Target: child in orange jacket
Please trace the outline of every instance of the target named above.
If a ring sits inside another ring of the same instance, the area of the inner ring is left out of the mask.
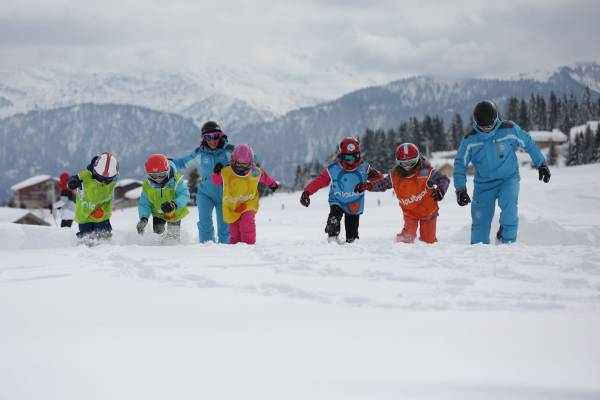
[[[420,224],[419,235],[421,240],[427,243],[433,243],[437,241],[436,234],[436,225],[439,207],[438,202],[442,200],[449,185],[449,178],[433,168],[421,155],[417,146],[411,143],[402,143],[396,150],[396,161],[391,173],[381,180],[376,182],[364,182],[357,185],[354,191],[361,192],[365,190],[381,192],[393,188],[404,216],[404,228],[397,236],[397,242],[411,243],[415,241],[417,230]]]

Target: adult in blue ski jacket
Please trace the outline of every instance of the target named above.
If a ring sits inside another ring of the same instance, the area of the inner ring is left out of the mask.
[[[500,217],[500,227],[496,236],[498,241],[504,243],[515,242],[517,238],[518,222],[518,198],[520,182],[519,167],[516,151],[520,148],[528,153],[539,172],[539,179],[547,183],[551,174],[545,163],[544,157],[530,135],[513,122],[500,120],[495,103],[486,100],[477,104],[473,113],[473,130],[462,139],[454,163],[454,182],[458,204],[463,207],[471,202],[466,186],[466,174],[470,162],[475,168],[473,200],[471,207],[472,224],[471,231],[471,243],[490,243],[490,229],[495,210],[496,199],[501,210]]]
[[[199,215],[198,228],[200,242],[214,241],[214,231],[212,214],[214,208],[217,212],[218,243],[229,243],[229,225],[224,222],[222,212],[222,199],[223,187],[212,184],[210,180],[214,167],[217,163],[224,165],[229,163],[234,146],[229,144],[226,136],[219,125],[213,121],[208,121],[201,128],[201,145],[187,156],[172,160],[177,168],[181,170],[189,167],[194,159],[199,158],[199,170],[200,180],[198,185],[196,201]]]

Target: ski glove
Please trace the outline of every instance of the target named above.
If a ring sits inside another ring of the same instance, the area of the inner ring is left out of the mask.
[[[545,182],[543,183],[548,183],[550,179],[551,175],[550,171],[547,165],[544,162],[538,169],[539,174],[539,178],[540,182],[542,180]]]
[[[354,191],[354,192],[359,193],[364,193],[362,192],[369,190],[369,192],[372,188],[372,184],[369,182],[362,182],[364,183],[359,183],[355,186]]]
[[[74,176],[69,177],[66,183],[67,187],[72,190],[74,190],[81,187],[81,184],[82,182],[77,175],[72,175]]]
[[[300,202],[303,206],[308,207],[310,204],[310,200],[309,193],[305,191],[301,194]]]
[[[162,204],[161,207],[162,212],[166,214],[173,212],[177,207],[176,203],[174,201],[170,201]]]
[[[431,197],[436,201],[441,201],[443,198],[445,193],[436,185],[433,185],[431,189]]]
[[[471,202],[471,200],[466,190],[467,189],[461,189],[456,191],[457,202],[459,206],[465,206]]]
[[[278,183],[275,183],[274,185],[269,188],[273,191],[271,192],[275,192],[279,187]]]
[[[148,222],[148,219],[146,218],[141,218],[137,224],[136,228],[139,235],[143,235],[145,228]]]
[[[223,164],[219,162],[217,163],[216,163],[213,169],[213,172],[216,174],[220,174],[221,171],[223,167]]]

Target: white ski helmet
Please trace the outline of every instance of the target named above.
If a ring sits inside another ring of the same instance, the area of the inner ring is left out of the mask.
[[[101,182],[109,183],[118,175],[119,171],[119,164],[117,159],[110,153],[103,153],[93,159],[93,174],[95,179]]]

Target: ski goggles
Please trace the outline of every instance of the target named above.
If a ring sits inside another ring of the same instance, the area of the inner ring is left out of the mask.
[[[252,163],[245,163],[236,162],[232,163],[232,168],[233,168],[240,171],[244,171],[249,169],[252,167]]]
[[[148,173],[149,178],[154,181],[161,181],[167,178],[169,174],[169,171],[165,171],[163,172],[155,172]]]
[[[398,158],[395,162],[395,165],[407,170],[411,169],[415,167],[419,161],[420,157],[419,158],[418,156],[413,158],[404,160],[398,160]]]
[[[211,133],[207,133],[202,135],[202,139],[205,141],[212,141],[221,139],[222,135],[222,133],[218,132],[215,132]]]
[[[348,154],[342,153],[341,155],[341,159],[342,161],[351,162],[355,162],[359,161],[360,157],[360,153],[354,153]]]
[[[104,184],[110,184],[114,180],[116,176],[112,177],[105,177],[95,172],[93,172],[92,175],[93,178],[97,181]]]

